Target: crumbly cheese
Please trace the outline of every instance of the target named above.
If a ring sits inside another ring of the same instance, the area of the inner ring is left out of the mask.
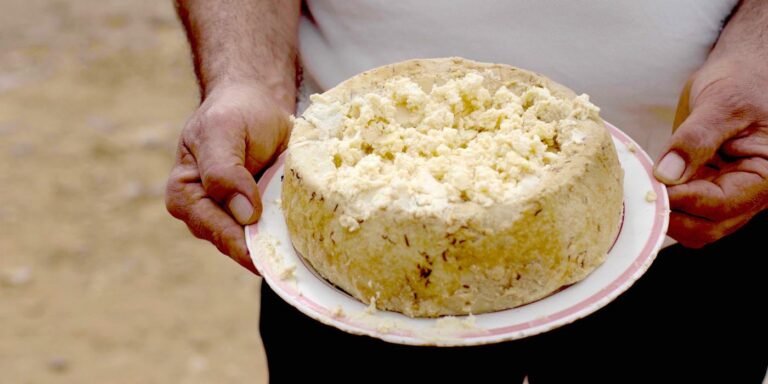
[[[376,297],[372,297],[371,296],[369,305],[365,308],[364,312],[370,315],[374,315],[377,311],[376,302]]]
[[[346,316],[352,321],[368,328],[374,328],[380,333],[393,333],[399,330],[407,330],[410,328],[402,320],[388,316],[384,316],[379,312],[374,312],[372,313],[367,310],[361,311],[354,311],[348,315],[344,313],[343,316]]]
[[[265,255],[267,260],[279,278],[284,281],[291,280],[295,282],[296,278],[295,272],[296,268],[296,265],[284,259],[284,257],[278,250],[280,243],[279,239],[271,235],[260,233],[254,236],[254,249],[261,251]]]
[[[332,317],[337,318],[342,318],[346,316],[346,314],[342,306],[340,305],[338,305],[332,310],[331,315]]]
[[[561,162],[560,148],[567,143],[582,144],[587,137],[578,128],[580,122],[595,117],[599,109],[590,103],[587,94],[569,100],[553,96],[547,88],[536,86],[513,90],[503,86],[491,91],[485,84],[490,73],[472,72],[426,90],[410,78],[403,76],[391,78],[376,92],[357,95],[345,104],[324,95],[312,95],[312,105],[299,120],[304,119],[317,129],[316,139],[321,139],[336,172],[328,172],[326,183],[327,188],[356,203],[340,219],[341,225],[354,232],[370,212],[394,204],[406,211],[441,212],[449,206],[468,202],[488,207],[498,202],[513,199],[524,189],[535,188],[544,172]],[[300,140],[291,145],[303,145]]]
[[[286,224],[294,247],[320,275],[374,309],[399,311],[407,316],[430,317],[489,312],[521,305],[541,298],[563,286],[581,280],[602,263],[619,227],[622,201],[622,173],[612,138],[586,95],[578,96],[568,89],[534,73],[504,65],[473,62],[459,58],[408,61],[378,68],[354,77],[316,97],[302,117],[295,119],[287,154],[282,195]]]
[[[648,191],[645,196],[645,200],[648,202],[655,202],[657,199],[657,194],[653,191]]]
[[[421,330],[418,335],[420,338],[435,344],[439,345],[452,340],[461,339],[465,334],[470,333],[475,334],[488,332],[487,330],[478,326],[474,315],[470,314],[463,317],[449,316],[445,316],[433,321],[432,326]]]
[[[446,331],[454,331],[469,330],[478,329],[476,325],[476,319],[474,315],[471,314],[461,318],[453,316],[446,316],[435,320],[435,329]]]
[[[295,275],[296,265],[290,264],[281,269],[279,276],[280,280],[286,280],[295,279]]]

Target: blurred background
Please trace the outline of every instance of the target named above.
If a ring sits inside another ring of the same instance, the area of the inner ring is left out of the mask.
[[[211,246],[192,237],[183,224],[167,215],[163,200],[165,180],[172,163],[178,132],[198,101],[186,42],[170,0],[3,0],[0,9],[0,243],[0,383],[224,383],[265,382],[265,361],[258,333],[258,279],[220,254]]]

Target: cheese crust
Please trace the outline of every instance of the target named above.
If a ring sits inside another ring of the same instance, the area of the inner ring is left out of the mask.
[[[310,107],[295,121],[287,152],[281,202],[293,246],[322,277],[365,303],[415,317],[431,317],[497,311],[535,301],[580,280],[602,263],[618,232],[622,208],[622,172],[610,134],[586,95],[577,96],[570,90],[538,74],[502,64],[486,64],[459,58],[411,60],[377,68],[355,76],[321,95],[314,95]]]

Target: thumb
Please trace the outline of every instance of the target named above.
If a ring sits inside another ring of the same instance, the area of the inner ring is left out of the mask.
[[[724,142],[733,137],[741,130],[747,127],[749,123],[743,113],[738,113],[738,108],[732,107],[726,98],[721,102],[716,98],[710,97],[695,105],[687,117],[673,134],[669,141],[666,151],[657,164],[654,171],[656,178],[666,184],[673,185],[687,182],[698,170],[702,166],[711,160]]]
[[[260,217],[262,209],[258,187],[253,175],[245,166],[246,146],[244,134],[235,129],[227,129],[221,124],[212,129],[208,129],[204,138],[195,140],[194,152],[203,187],[207,195],[226,209],[239,224],[244,225],[253,223]]]
[[[239,224],[244,225],[253,223],[260,217],[262,208],[258,188],[253,176],[243,165],[230,162],[225,162],[210,164],[203,160],[200,165],[202,183],[207,194],[226,208]]]

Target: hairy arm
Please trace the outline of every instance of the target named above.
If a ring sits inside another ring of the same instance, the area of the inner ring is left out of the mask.
[[[191,45],[202,101],[182,131],[175,164],[169,177],[166,193],[166,206],[172,215],[185,222],[195,236],[210,241],[220,250],[251,271],[256,272],[246,249],[242,225],[253,223],[261,216],[262,204],[254,175],[267,166],[286,145],[290,129],[289,115],[294,111],[296,90],[297,32],[300,7],[300,0],[176,0],[176,6]]]
[[[764,58],[768,58],[768,2],[761,0],[742,0],[737,9],[723,30],[719,39],[715,47],[710,56],[715,58],[719,55],[728,54],[735,51]]]
[[[177,11],[186,31],[193,53],[196,74],[200,83],[201,93],[204,98],[217,84],[254,83],[271,90],[277,101],[292,108],[295,99],[297,64],[297,27],[300,9],[300,1],[294,0],[175,0]]]

